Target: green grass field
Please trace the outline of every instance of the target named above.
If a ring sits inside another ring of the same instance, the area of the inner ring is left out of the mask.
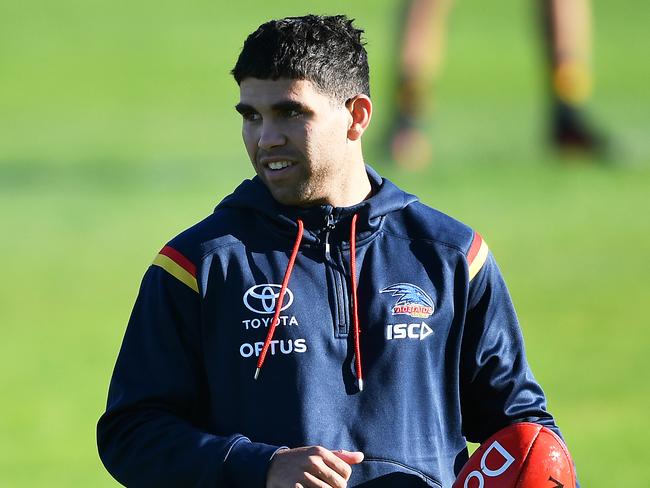
[[[240,141],[236,86],[228,75],[246,34],[267,18],[308,13],[349,13],[367,30],[376,115],[366,141],[368,162],[426,202],[465,221],[483,234],[500,263],[517,306],[527,340],[529,358],[573,453],[583,486],[645,487],[650,476],[646,438],[650,390],[646,357],[650,342],[648,305],[650,233],[650,109],[647,19],[650,5],[640,0],[595,1],[597,89],[592,107],[594,118],[610,132],[616,146],[612,165],[560,160],[543,147],[545,104],[540,50],[529,2],[460,0],[452,16],[446,68],[438,90],[438,112],[431,126],[436,162],[424,171],[409,174],[395,169],[378,149],[389,109],[397,6],[393,1],[313,1],[308,9],[297,2],[241,2],[226,10],[216,2],[118,2],[67,0],[55,3],[27,0],[23,2],[0,1],[0,253],[3,257],[0,285],[0,487],[116,487],[96,455],[94,426],[104,407],[109,378],[141,276],[162,243],[206,214],[251,170]]]

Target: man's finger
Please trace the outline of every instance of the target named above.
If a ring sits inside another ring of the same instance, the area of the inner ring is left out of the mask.
[[[344,481],[342,485],[336,484],[330,484],[314,475],[309,472],[304,473],[305,478],[305,482],[303,484],[308,488],[343,488],[347,485]]]
[[[344,462],[333,455],[331,451],[321,448],[317,456],[313,458],[311,469],[307,470],[305,474],[309,474],[326,483],[328,487],[339,488],[345,488],[347,484],[347,480],[352,469]]]
[[[351,475],[352,469],[350,465],[344,460],[337,456],[335,452],[328,451],[322,455],[322,459],[325,464],[340,476],[343,480],[347,482]]]
[[[349,465],[359,464],[363,461],[364,457],[363,452],[359,452],[357,451],[353,452],[342,450],[332,451],[338,458],[342,460]]]
[[[352,468],[346,460],[356,464],[363,459],[363,453],[344,451],[333,452],[321,446],[311,446],[277,451],[272,460],[267,475],[267,488],[345,488],[352,472]]]

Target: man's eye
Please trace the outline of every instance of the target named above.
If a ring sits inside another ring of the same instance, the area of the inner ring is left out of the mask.
[[[296,109],[290,109],[285,112],[285,116],[288,118],[295,118],[301,116],[302,114],[303,113]]]
[[[242,116],[245,121],[256,121],[260,119],[261,117],[259,113],[253,112],[244,112],[246,113],[242,113]]]

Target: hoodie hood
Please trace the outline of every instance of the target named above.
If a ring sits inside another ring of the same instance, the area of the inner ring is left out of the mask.
[[[215,208],[215,212],[221,209],[232,208],[251,210],[260,214],[267,219],[283,234],[295,236],[298,219],[304,222],[304,243],[318,242],[318,238],[331,214],[334,223],[350,220],[353,215],[358,215],[357,236],[360,241],[380,228],[383,217],[393,212],[398,211],[418,200],[416,196],[403,191],[390,181],[382,177],[369,166],[365,166],[373,191],[371,197],[355,205],[348,207],[334,207],[330,205],[319,205],[307,208],[283,205],[275,200],[265,185],[257,176],[240,184],[233,193],[224,198]]]

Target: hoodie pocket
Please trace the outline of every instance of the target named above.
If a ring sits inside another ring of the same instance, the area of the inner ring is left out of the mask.
[[[398,462],[386,459],[370,458],[366,458],[361,464],[353,467],[353,472],[351,478],[348,483],[348,486],[354,488],[425,488],[429,487],[442,488],[442,484],[436,480],[428,476],[419,470],[408,466]]]

